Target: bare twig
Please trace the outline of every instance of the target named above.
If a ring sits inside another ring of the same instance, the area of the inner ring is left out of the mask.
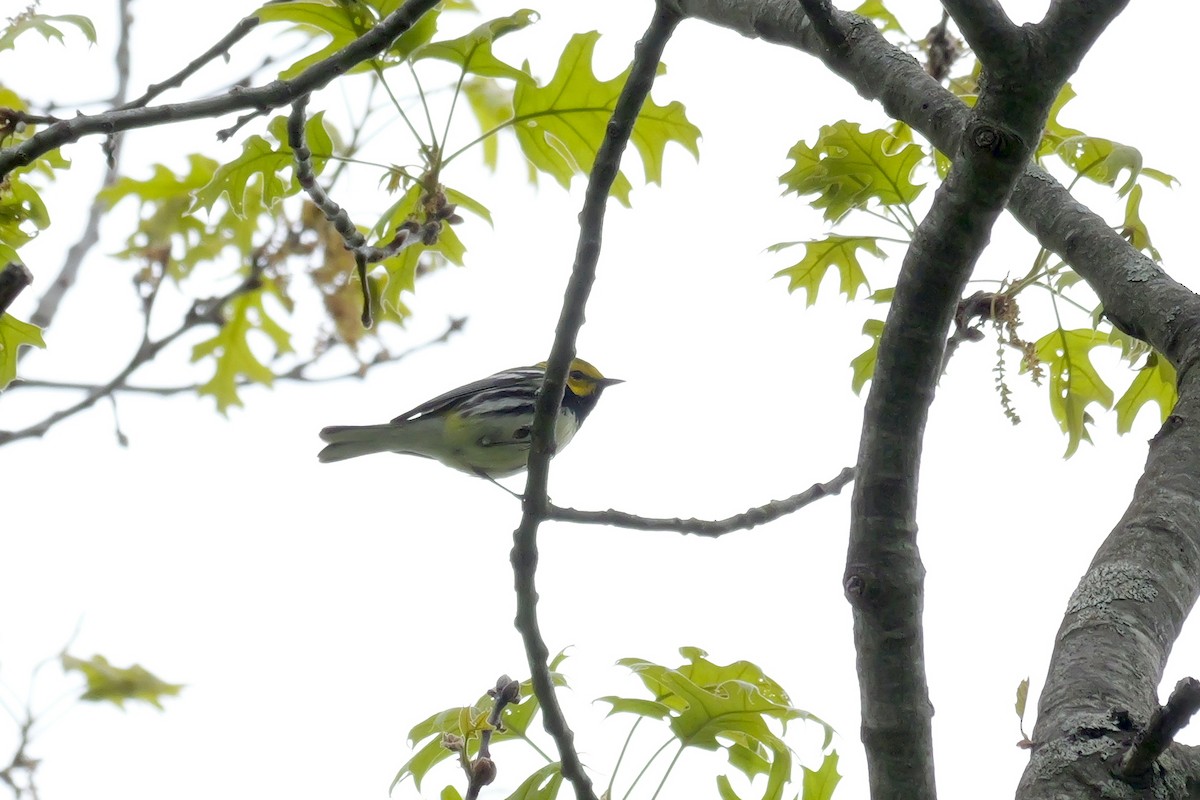
[[[13,262],[6,265],[0,272],[0,315],[4,314],[15,299],[24,289],[32,283],[33,278],[32,274],[26,266],[20,263]]]
[[[783,500],[773,501],[727,518],[716,520],[644,517],[610,509],[606,511],[586,511],[549,504],[547,519],[585,524],[609,525],[637,530],[659,530],[715,538],[736,531],[745,530],[773,521],[825,497],[837,494],[854,479],[855,469],[848,466],[830,481],[815,484],[808,489]]]
[[[305,383],[326,383],[351,379],[361,379],[365,377],[369,369],[379,365],[398,362],[424,349],[447,342],[465,326],[466,318],[451,318],[442,334],[394,354],[382,350],[369,360],[364,362],[353,370],[330,375],[315,377],[306,374],[310,368],[320,362],[329,349],[322,349],[313,357],[298,363],[286,372],[274,376],[274,381],[291,381]],[[22,388],[35,388],[69,390],[93,392],[102,390],[105,385],[73,382],[18,378],[10,385],[6,391]],[[202,384],[191,384],[172,386],[144,386],[124,384],[114,388],[113,393],[146,394],[160,396],[170,396],[197,391]],[[237,382],[238,388],[258,383],[241,377]]]
[[[126,366],[111,380],[89,392],[84,398],[72,405],[51,414],[38,423],[19,430],[9,431],[0,430],[0,446],[22,439],[41,437],[57,423],[91,407],[98,401],[110,396],[124,386],[129,377],[139,368],[155,358],[159,352],[193,328],[206,324],[222,325],[222,308],[230,301],[243,294],[261,288],[261,280],[257,271],[252,271],[251,275],[237,287],[223,296],[195,301],[179,327],[168,335],[156,340],[151,340],[148,333],[150,313],[160,282],[156,282],[149,293],[143,300],[144,326],[141,344]]]
[[[543,724],[558,748],[563,775],[572,783],[577,800],[597,800],[592,785],[573,746],[573,734],[558,703],[547,663],[549,652],[538,626],[535,577],[538,558],[537,529],[548,513],[547,485],[549,461],[553,451],[554,431],[570,361],[574,358],[577,334],[584,321],[584,310],[595,275],[600,251],[606,203],[636,119],[651,88],[666,44],[682,16],[674,6],[660,1],[642,39],[637,43],[629,75],[621,92],[593,164],[580,217],[580,232],[576,254],[532,424],[532,439],[521,522],[515,532],[512,556],[518,609],[515,624],[522,637],[531,672],[533,688],[543,708]]]
[[[1126,779],[1137,778],[1148,772],[1159,757],[1173,741],[1176,734],[1186,726],[1193,715],[1200,711],[1200,680],[1189,677],[1178,682],[1165,705],[1157,709],[1144,729],[1139,732],[1121,760],[1119,774]]]
[[[178,88],[191,76],[217,57],[226,55],[234,45],[260,24],[260,18],[251,16],[241,20],[221,39],[177,73],[159,83],[150,85],[144,94],[133,100],[118,106],[119,110],[145,107],[151,100],[171,88]]]

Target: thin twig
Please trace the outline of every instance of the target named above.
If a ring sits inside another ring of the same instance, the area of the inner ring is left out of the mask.
[[[83,262],[99,240],[101,218],[109,209],[98,192],[93,199],[80,237],[69,249],[57,276],[40,299],[30,319],[31,323],[42,328],[49,327],[66,295],[76,281]],[[131,52],[130,43],[133,18],[130,9],[130,0],[118,0],[118,15],[120,22],[120,33],[114,57],[117,79],[113,102],[117,104],[123,103],[127,97],[131,70]],[[115,130],[106,137],[104,146],[107,168],[102,183],[102,189],[114,184],[118,177],[122,137]]]
[[[91,407],[97,402],[119,390],[136,370],[156,357],[159,352],[193,328],[206,324],[222,325],[222,308],[234,298],[262,287],[260,277],[255,271],[250,276],[237,287],[221,297],[195,301],[179,327],[168,335],[156,340],[150,340],[148,333],[150,310],[157,293],[158,282],[143,301],[144,306],[145,324],[141,344],[126,366],[110,381],[96,388],[75,404],[51,414],[38,423],[16,431],[0,431],[0,446],[22,439],[41,437],[57,423]]]
[[[1190,676],[1178,682],[1165,705],[1157,709],[1144,729],[1139,732],[1121,760],[1119,774],[1125,778],[1136,778],[1148,772],[1159,757],[1173,741],[1176,735],[1200,709],[1200,681]]]
[[[773,521],[825,497],[837,494],[855,478],[854,467],[846,467],[834,478],[824,483],[818,483],[804,491],[782,500],[776,500],[723,519],[713,520],[644,517],[611,509],[604,511],[586,511],[549,504],[547,519],[585,524],[609,525],[637,530],[668,531],[705,537],[716,538],[735,531],[745,530]]]
[[[127,109],[116,109],[93,115],[79,115],[50,125],[14,147],[0,151],[0,179],[17,167],[27,165],[46,153],[88,135],[100,133],[106,134],[167,123],[214,117],[246,110],[257,112],[287,106],[297,99],[325,86],[358,64],[382,53],[396,38],[410,29],[421,16],[436,5],[439,0],[408,0],[374,27],[342,49],[309,67],[291,80],[276,80],[262,86],[248,89],[235,88],[222,96],[188,102]]]
[[[159,83],[151,84],[143,95],[116,108],[120,110],[145,107],[151,100],[171,88],[178,88],[190,77],[218,56],[225,56],[234,45],[260,24],[260,18],[252,16],[241,20],[221,39],[177,73]]]
[[[549,652],[538,626],[535,577],[538,558],[537,529],[548,513],[547,487],[549,462],[553,449],[553,428],[563,396],[567,372],[575,351],[575,341],[584,320],[584,310],[596,272],[607,200],[635,122],[653,84],[665,45],[682,17],[678,10],[664,2],[657,6],[650,25],[635,48],[634,59],[593,164],[580,217],[580,233],[574,263],[532,424],[532,439],[522,517],[515,534],[512,555],[517,601],[516,627],[521,634],[531,672],[534,690],[543,710],[543,724],[558,748],[563,776],[572,782],[577,800],[597,800],[592,785],[573,745],[573,734],[558,703],[547,662]]]
[[[398,362],[424,349],[447,342],[465,326],[466,318],[452,318],[443,332],[438,336],[395,354],[382,350],[369,360],[362,363],[353,370],[335,374],[315,377],[306,374],[307,370],[318,363],[331,350],[323,349],[311,358],[298,363],[286,372],[274,375],[274,381],[290,381],[313,384],[364,378],[370,368],[380,365]],[[17,378],[6,391],[22,388],[35,388],[84,391],[93,392],[102,390],[105,385],[63,381]],[[115,388],[114,393],[146,394],[160,396],[170,396],[198,391],[200,383],[173,386],[145,386],[124,384]],[[235,384],[239,387],[260,385],[259,382],[240,377]]]

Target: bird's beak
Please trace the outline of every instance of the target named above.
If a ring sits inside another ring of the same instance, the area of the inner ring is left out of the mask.
[[[602,378],[597,381],[597,384],[601,387],[605,387],[618,384],[626,382],[622,379],[610,378]]]

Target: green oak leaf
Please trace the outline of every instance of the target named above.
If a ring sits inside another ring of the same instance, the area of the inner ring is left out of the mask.
[[[125,701],[132,700],[145,702],[163,711],[161,698],[168,696],[177,696],[183,688],[183,684],[173,684],[163,681],[137,664],[124,668],[112,666],[104,656],[96,655],[87,661],[62,653],[61,662],[65,672],[78,671],[86,678],[87,687],[80,699],[95,702],[110,702],[123,709]]]
[[[1122,434],[1129,432],[1137,415],[1144,406],[1152,402],[1157,403],[1161,421],[1165,422],[1177,402],[1176,372],[1169,361],[1156,352],[1150,352],[1147,356],[1145,363],[1138,371],[1132,383],[1116,402],[1114,407],[1117,414],[1117,431]]]
[[[19,320],[7,313],[1,313],[0,318],[0,391],[5,388],[16,378],[19,348],[29,346],[42,348],[46,346],[39,328],[35,325]]]
[[[553,762],[540,768],[523,781],[513,793],[504,800],[555,800],[558,796],[559,790],[563,782],[563,778],[559,762]]]
[[[856,14],[872,19],[879,23],[880,31],[886,33],[890,31],[907,35],[896,17],[889,11],[881,0],[866,0],[852,12]]]
[[[263,364],[251,348],[248,336],[253,330],[264,334],[272,344],[276,356],[292,351],[289,334],[269,315],[263,303],[263,292],[272,289],[268,281],[264,288],[239,295],[229,302],[226,311],[226,321],[214,336],[194,346],[191,359],[193,363],[211,355],[216,361],[213,377],[197,389],[200,395],[209,395],[215,398],[219,412],[225,414],[230,406],[241,406],[242,402],[238,393],[239,380],[244,379],[270,386],[275,376],[271,369]]]
[[[1082,135],[1083,132],[1060,123],[1058,117],[1064,107],[1078,95],[1068,81],[1061,89],[1050,109],[1047,121],[1035,155],[1039,161],[1048,156],[1055,154],[1064,141]]]
[[[252,135],[244,142],[242,154],[232,161],[218,167],[208,184],[196,191],[191,211],[203,208],[211,212],[216,202],[224,195],[231,210],[240,217],[253,216],[272,208],[284,197],[297,193],[300,188],[294,177],[294,158],[286,136],[287,117],[278,116],[267,125],[274,142],[258,135]],[[313,154],[313,170],[319,174],[333,149],[333,140],[324,123],[324,112],[318,112],[310,117],[305,126],[306,145]],[[278,173],[285,169],[292,169],[293,177],[286,183]]]
[[[413,55],[413,62],[430,58],[451,62],[461,67],[463,72],[486,77],[507,79],[534,84],[534,80],[527,72],[505,63],[498,59],[491,50],[494,41],[505,35],[522,29],[537,21],[539,15],[534,10],[522,9],[508,16],[491,20],[479,26],[464,36],[450,40],[428,43],[418,49]]]
[[[542,88],[522,82],[516,85],[513,100],[513,125],[518,142],[526,157],[537,170],[551,176],[567,189],[573,176],[590,171],[616,102],[629,74],[629,69],[607,81],[598,80],[592,69],[593,53],[599,34],[591,32],[573,36],[564,50],[553,79]],[[683,105],[676,100],[662,107],[648,97],[635,122],[630,140],[642,159],[646,182],[661,184],[663,156],[668,143],[677,142],[698,158],[699,129],[687,119]],[[624,206],[629,206],[630,181],[619,171],[611,192]]]
[[[1107,335],[1090,328],[1071,330],[1058,328],[1037,341],[1034,346],[1038,360],[1047,365],[1049,395],[1052,414],[1068,437],[1068,445],[1064,457],[1068,458],[1074,454],[1082,441],[1092,442],[1087,426],[1094,421],[1086,410],[1088,405],[1095,403],[1108,410],[1113,405],[1113,392],[1101,378],[1090,360],[1090,352],[1094,347],[1111,343]]]
[[[735,768],[751,764],[752,775],[761,772],[764,760],[769,761],[765,798],[780,798],[784,787],[790,778],[793,758],[791,750],[767,723],[769,719],[783,724],[796,719],[816,722],[826,730],[826,747],[832,735],[832,728],[815,716],[790,705],[783,690],[754,664],[742,661],[723,666],[708,662],[703,651],[696,648],[684,648],[680,651],[690,662],[674,669],[636,658],[621,659],[618,663],[632,671],[654,695],[656,701],[669,709],[668,727],[682,746],[710,750],[726,749]],[[760,760],[747,759],[747,753],[758,755]]]
[[[126,198],[138,199],[141,211],[136,229],[127,239],[126,248],[116,254],[120,258],[166,264],[166,275],[177,281],[187,277],[198,263],[215,259],[229,246],[241,253],[250,253],[259,223],[257,216],[242,216],[228,209],[211,222],[188,212],[192,205],[194,192],[209,184],[220,165],[215,160],[194,154],[189,156],[188,172],[177,174],[165,165],[154,164],[151,177],[144,179],[125,177],[101,191],[101,197],[111,208]],[[252,205],[260,205],[256,187],[247,194]]]
[[[418,791],[429,771],[439,763],[455,755],[442,744],[443,735],[450,734],[466,739],[467,754],[471,755],[478,750],[478,739],[468,737],[470,731],[464,730],[464,720],[473,720],[481,714],[486,717],[493,705],[493,700],[485,693],[471,706],[453,707],[434,714],[414,726],[408,733],[409,744],[415,746],[424,741],[417,751],[398,771],[389,789],[389,793],[405,778],[412,777]],[[492,743],[516,739],[526,739],[534,716],[540,707],[530,679],[521,682],[520,699],[518,704],[506,706],[501,715],[502,729],[493,733]],[[566,679],[557,669],[566,656],[561,651],[549,664],[553,686],[566,686]]]
[[[868,319],[863,326],[862,333],[872,337],[871,345],[862,353],[857,356],[851,361],[852,375],[852,389],[856,394],[860,394],[867,381],[873,377],[878,351],[879,343],[884,327],[884,320]]]
[[[1151,242],[1147,226],[1140,215],[1140,205],[1143,195],[1143,188],[1139,185],[1135,185],[1130,192],[1126,200],[1125,218],[1121,228],[1121,234],[1134,248],[1149,255],[1157,262],[1161,262],[1161,255]]]
[[[290,65],[280,73],[279,77],[286,80],[294,77],[312,65],[333,55],[356,40],[376,26],[381,18],[396,9],[396,3],[384,3],[376,7],[364,2],[320,2],[316,0],[291,0],[263,5],[253,14],[265,22],[288,22],[301,29],[327,36],[329,40],[319,50]],[[428,42],[436,32],[439,10],[435,9],[426,13],[408,30],[394,41],[382,57],[357,64],[349,70],[350,74],[371,71],[403,62],[416,49]]]
[[[802,800],[829,800],[842,776],[837,772],[838,756],[836,751],[832,751],[824,756],[822,764],[818,770],[811,770],[806,767],[804,769]]]
[[[38,191],[21,176],[9,175],[0,189],[0,240],[8,249],[9,253],[4,262],[19,261],[15,254],[16,249],[26,244],[49,226],[51,221],[48,210]]]
[[[46,41],[64,42],[64,35],[61,25],[69,25],[80,31],[91,44],[97,44],[96,30],[90,19],[84,16],[72,14],[60,15],[46,15],[34,13],[31,7],[10,20],[10,24],[0,31],[0,52],[13,49],[17,38],[26,33],[35,32],[43,36]]]
[[[1118,196],[1123,197],[1135,187],[1139,176],[1144,175],[1167,186],[1178,183],[1177,179],[1160,171],[1144,167],[1141,152],[1134,147],[1103,138],[1081,134],[1062,139],[1055,151],[1059,158],[1079,175],[1104,185],[1115,186],[1121,173],[1128,173],[1127,179],[1117,190]]]
[[[794,192],[800,195],[817,195],[810,205],[815,208],[823,208],[826,220],[838,221],[851,210],[865,208],[871,200],[883,206],[910,206],[925,186],[912,183],[911,176],[913,169],[926,158],[923,149],[916,144],[903,141],[887,130],[861,131],[858,124],[843,120],[823,127],[813,147],[800,140],[787,154],[796,164],[779,178],[787,193]]]
[[[879,259],[886,258],[886,254],[878,245],[878,237],[847,236],[831,234],[823,239],[772,245],[768,250],[775,252],[797,244],[804,244],[805,256],[797,263],[776,273],[775,277],[785,277],[789,279],[788,292],[803,290],[806,294],[806,306],[812,306],[816,301],[820,285],[830,269],[836,269],[840,277],[840,291],[849,300],[854,300],[860,287],[870,287],[857,252],[862,250]]]
[[[480,126],[484,163],[494,171],[498,163],[499,141],[497,136],[488,134],[497,129],[512,117],[513,90],[503,86],[493,79],[473,76],[463,82],[462,90],[470,108]],[[527,161],[531,182],[536,179],[536,169]]]

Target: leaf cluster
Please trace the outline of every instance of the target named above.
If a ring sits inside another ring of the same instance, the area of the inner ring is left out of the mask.
[[[1117,410],[1117,432],[1125,433],[1144,406],[1155,402],[1163,420],[1175,403],[1174,374],[1169,362],[1140,343],[1131,342],[1107,322],[1095,297],[1069,266],[1036,246],[1024,275],[975,280],[996,285],[984,307],[963,302],[952,343],[982,339],[981,325],[993,325],[999,344],[994,374],[1004,414],[1017,423],[1005,361],[1015,350],[1021,372],[1047,388],[1051,413],[1067,436],[1066,457],[1073,455],[1082,441],[1091,441],[1091,406]],[[870,276],[883,283],[888,278],[876,266],[888,256],[888,244],[907,245],[915,231],[925,187],[946,176],[953,159],[914,139],[912,130],[899,122],[879,130],[863,130],[859,124],[844,120],[822,127],[813,143],[801,140],[787,153],[794,165],[779,177],[786,193],[794,193],[822,212],[831,229],[821,238],[772,244],[771,253],[803,247],[803,257],[776,273],[787,280],[789,292],[803,291],[808,306],[817,301],[821,284],[831,272],[838,275],[840,292],[851,301],[865,291],[871,301],[887,305],[893,293],[891,284],[871,292]],[[1088,134],[1064,124],[1059,116],[1076,93],[1067,83],[1055,102],[1035,157],[1046,170],[1065,171],[1072,189],[1083,180],[1111,189],[1124,202],[1123,215],[1114,226],[1137,249],[1160,261],[1141,210],[1146,181],[1171,187],[1174,177],[1145,165],[1139,151],[1130,145]],[[871,338],[870,346],[852,360],[852,389],[860,393],[873,373],[883,319],[867,319],[862,332]],[[1094,367],[1090,354],[1097,347],[1115,350],[1135,373],[1118,400],[1109,378]],[[880,28],[918,52],[922,43],[909,38],[897,19],[880,3],[871,1],[857,11],[874,19]],[[950,89],[968,104],[974,103],[980,65],[972,58],[946,81]],[[1021,309],[1034,302],[1054,323],[1033,335],[1022,332]]]

